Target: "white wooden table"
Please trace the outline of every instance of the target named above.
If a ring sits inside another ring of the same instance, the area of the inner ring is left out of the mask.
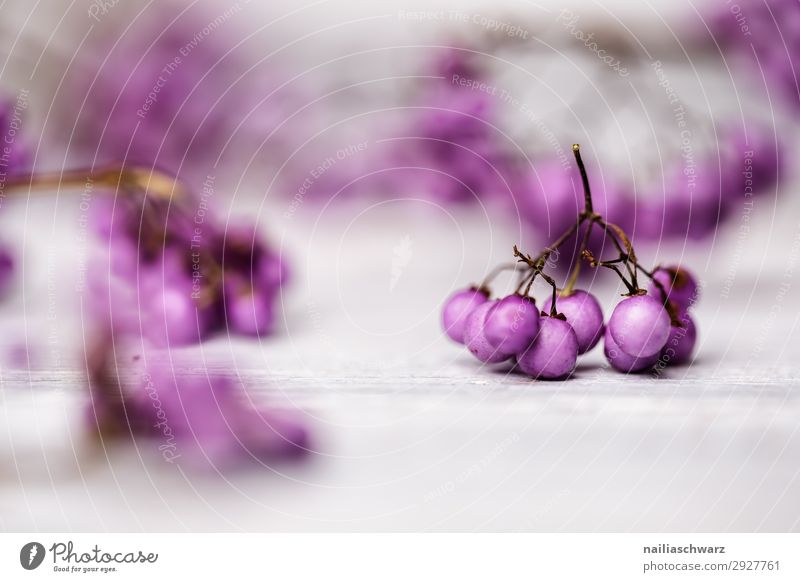
[[[26,320],[18,299],[3,307],[3,342],[14,346],[26,329],[34,362],[30,373],[6,358],[0,379],[0,530],[292,530],[786,531],[800,529],[800,369],[798,263],[788,259],[799,238],[791,203],[783,200],[781,219],[764,210],[745,251],[735,258],[736,228],[726,230],[712,248],[686,249],[684,260],[703,278],[706,289],[697,314],[701,340],[695,364],[670,371],[662,378],[620,375],[604,368],[601,348],[582,359],[574,378],[565,382],[538,382],[480,366],[439,332],[439,305],[449,291],[479,278],[490,263],[504,259],[517,236],[511,228],[491,228],[485,218],[460,211],[452,215],[411,202],[336,209],[321,219],[274,226],[295,267],[295,282],[285,295],[286,330],[261,342],[219,339],[177,355],[187,373],[202,373],[206,367],[238,374],[254,393],[306,410],[314,433],[314,453],[307,462],[216,476],[183,473],[151,450],[121,446],[93,456],[82,443],[80,374],[71,357],[80,344],[80,320],[70,286],[75,267],[66,259],[53,265],[59,282],[56,327],[40,318],[48,297],[29,285]],[[52,240],[28,245],[27,264],[47,258]],[[614,299],[612,285],[595,288],[607,309]],[[54,329],[58,340],[54,348],[38,342]],[[680,257],[681,249],[658,249],[662,257]],[[733,271],[735,281],[727,298],[720,295]],[[780,282],[792,285],[783,299],[776,299]],[[639,254],[655,260],[653,248]]]

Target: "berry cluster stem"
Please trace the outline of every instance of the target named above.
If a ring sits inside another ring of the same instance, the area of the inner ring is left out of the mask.
[[[516,290],[527,297],[537,275],[550,284],[553,290],[553,299],[550,316],[557,316],[556,301],[558,295],[567,296],[572,293],[580,273],[582,261],[586,260],[591,267],[604,267],[614,271],[626,287],[628,296],[639,295],[646,293],[638,284],[638,273],[641,272],[653,281],[665,297],[664,289],[660,282],[653,278],[653,273],[643,268],[639,263],[630,238],[621,227],[608,221],[594,210],[592,196],[586,168],[581,156],[579,144],[573,144],[572,148],[581,177],[584,191],[584,210],[579,213],[575,222],[555,242],[544,248],[536,257],[521,252],[515,244],[513,251],[515,259],[526,265],[527,271]],[[584,227],[586,225],[580,243],[578,257],[565,285],[559,293],[554,279],[543,271],[551,255]],[[592,232],[595,224],[600,228],[604,237],[609,239],[619,254],[616,258],[605,260],[598,260],[588,248]],[[669,309],[665,298],[665,305]]]

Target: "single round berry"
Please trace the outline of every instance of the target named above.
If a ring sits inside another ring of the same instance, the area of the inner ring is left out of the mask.
[[[557,311],[565,316],[567,321],[572,327],[578,339],[578,354],[588,353],[598,342],[603,332],[603,312],[598,300],[591,294],[585,291],[579,290],[566,295],[558,297],[556,303]],[[549,313],[552,305],[552,296],[545,304],[544,309],[545,313]]]
[[[446,333],[451,339],[459,343],[465,344],[464,333],[468,316],[479,306],[488,301],[488,295],[483,289],[471,288],[454,293],[448,300],[443,307],[442,320],[443,326]]]
[[[665,346],[661,351],[661,360],[667,365],[677,365],[684,364],[690,361],[696,344],[697,336],[697,330],[694,321],[688,313],[684,312],[678,318],[680,326],[671,325],[669,337]]]
[[[173,278],[145,284],[140,290],[139,300],[142,304],[140,324],[146,337],[157,347],[177,347],[201,342],[207,327],[208,312],[199,308],[198,302],[193,299],[191,282],[182,278]]]
[[[659,358],[658,354],[640,358],[635,357],[623,352],[615,342],[609,330],[607,328],[604,335],[604,353],[609,364],[617,370],[626,373],[640,372],[651,368],[657,362]]]
[[[11,288],[14,276],[14,257],[8,249],[1,245],[0,246],[0,298],[5,297]]]
[[[534,341],[527,350],[518,356],[517,360],[519,368],[524,372],[536,378],[549,379],[558,379],[568,376],[575,368],[578,352],[578,339],[571,325],[565,321],[554,317],[544,316],[540,318],[539,331]]]
[[[273,327],[274,321],[274,290],[270,288],[260,289],[253,287],[247,279],[233,273],[225,276],[224,289],[224,297],[225,315],[230,332],[253,336],[263,336],[269,334]]]
[[[627,354],[639,358],[647,357],[659,353],[666,343],[670,332],[670,318],[662,303],[650,295],[639,295],[625,299],[616,306],[610,318],[608,326],[614,341],[621,350]]]
[[[533,299],[514,294],[494,303],[487,317],[485,328],[485,335],[491,345],[503,352],[511,354],[522,352],[531,344],[539,330],[539,312]]]
[[[698,297],[698,287],[695,279],[685,268],[678,266],[670,266],[666,267],[660,267],[653,272],[654,280],[660,283],[667,295],[668,299],[674,303],[682,310],[689,309],[696,301]],[[661,290],[655,282],[651,282],[649,289],[651,295],[657,298],[663,299],[663,294]]]
[[[487,317],[491,309],[497,305],[496,301],[487,301],[477,307],[472,312],[467,319],[464,334],[464,342],[469,350],[479,360],[486,363],[499,363],[509,358],[511,353],[502,351],[492,346],[486,337],[485,332],[485,325]]]

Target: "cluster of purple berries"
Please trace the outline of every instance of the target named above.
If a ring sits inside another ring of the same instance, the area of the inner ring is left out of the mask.
[[[124,374],[126,381],[121,379],[120,358],[111,335],[101,334],[86,354],[87,376],[90,398],[86,417],[92,433],[104,441],[122,438],[153,439],[167,462],[197,469],[223,470],[254,461],[263,463],[300,457],[309,450],[309,433],[300,416],[295,413],[255,404],[237,381],[219,374],[186,375],[179,372],[166,362],[151,361],[147,356],[134,358],[144,365],[142,370],[134,369],[132,374]]]
[[[522,254],[515,248],[515,257],[527,266],[516,292],[499,300],[492,300],[487,284],[454,293],[444,305],[442,321],[446,333],[453,340],[466,346],[477,359],[485,363],[499,363],[513,358],[520,370],[536,378],[557,379],[569,376],[575,368],[578,356],[594,348],[603,336],[605,355],[611,366],[622,372],[639,372],[653,368],[659,361],[662,365],[686,363],[691,358],[697,338],[696,326],[688,311],[696,299],[698,287],[694,278],[682,267],[661,267],[650,272],[640,266],[628,237],[618,225],[608,222],[594,210],[587,176],[576,144],[574,151],[584,182],[585,208],[573,225],[552,245],[535,258]],[[573,289],[580,267],[578,261],[566,286],[558,291],[554,279],[544,272],[550,254],[579,233],[585,224],[580,254],[593,267],[607,267],[617,272],[628,289],[627,297],[616,306],[606,326],[601,305],[594,295],[586,291]],[[619,257],[605,261],[596,259],[587,246],[595,225],[612,240],[619,252]],[[552,286],[552,295],[540,311],[529,292],[536,277],[541,277]],[[651,279],[649,293],[637,285],[637,273],[643,273]]]
[[[604,353],[611,366],[622,372],[639,372],[668,365],[680,365],[691,361],[697,339],[697,329],[689,310],[698,298],[698,286],[696,280],[684,267],[659,267],[654,271],[648,294],[630,297],[620,302],[613,312],[604,333]]]
[[[158,346],[177,346],[195,343],[218,331],[249,336],[269,335],[275,320],[275,304],[282,286],[287,279],[287,269],[279,254],[264,241],[255,225],[239,224],[224,226],[217,223],[207,205],[190,198],[175,201],[149,193],[130,191],[113,198],[99,199],[93,204],[92,224],[97,233],[106,240],[108,256],[99,261],[89,273],[100,300],[94,303],[97,314],[113,320],[115,330],[141,336]]]
[[[697,286],[692,276],[683,267],[656,268],[653,276],[663,285],[651,284],[650,293],[628,297],[617,304],[606,326],[601,305],[594,295],[582,289],[558,294],[554,316],[552,298],[548,299],[540,313],[533,298],[524,294],[515,293],[498,300],[492,300],[488,288],[476,287],[457,292],[448,299],[443,309],[443,327],[452,340],[465,345],[478,360],[485,363],[500,363],[513,358],[520,370],[536,378],[555,379],[567,377],[575,368],[578,356],[591,350],[604,337],[604,353],[610,365],[621,372],[640,372],[653,368],[659,361],[663,364],[682,364],[690,361],[697,338],[696,326],[688,311],[696,294]],[[669,308],[665,307],[663,288],[671,304]],[[675,319],[669,312],[678,313]]]

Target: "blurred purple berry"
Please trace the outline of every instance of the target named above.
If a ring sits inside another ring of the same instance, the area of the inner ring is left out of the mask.
[[[14,257],[9,248],[8,248],[0,242],[0,299],[5,298],[9,293],[13,284],[14,278],[15,264]]]
[[[228,377],[208,373],[198,376],[189,375],[166,364],[154,361],[133,375],[138,379],[123,381],[129,374],[128,364],[115,358],[125,353],[109,333],[98,337],[86,355],[86,369],[90,400],[88,411],[88,427],[101,438],[126,437],[151,439],[167,462],[220,471],[249,461],[268,462],[300,456],[309,450],[309,433],[296,413],[282,412],[253,404],[241,386]]]
[[[800,107],[800,91],[798,87],[800,71],[796,56],[800,38],[800,4],[795,0],[744,0],[738,4],[718,3],[711,8],[709,28],[714,41],[728,57],[737,56],[751,67],[750,71],[760,80],[762,74],[766,76],[767,86],[774,90],[795,107]],[[707,34],[704,21],[703,36]]]
[[[54,104],[70,122],[61,132],[72,137],[68,150],[72,160],[82,164],[124,163],[130,165],[156,165],[179,175],[194,186],[199,186],[210,173],[216,174],[220,158],[230,165],[256,151],[277,148],[285,152],[283,133],[274,133],[289,112],[298,107],[289,97],[297,84],[281,88],[284,75],[277,70],[274,59],[261,63],[250,62],[247,50],[238,45],[245,36],[243,14],[219,23],[219,14],[209,9],[208,2],[188,6],[158,4],[156,8],[145,9],[133,20],[103,21],[105,34],[91,35],[80,49],[86,53],[66,74],[62,99]],[[202,36],[201,42],[193,41],[213,24],[213,34]]]
[[[494,125],[496,121],[495,98],[484,91],[475,90],[462,83],[482,82],[486,73],[476,62],[476,55],[471,51],[452,48],[445,51],[436,61],[430,74],[438,78],[429,81],[416,103],[411,117],[404,125],[399,136],[401,144],[391,158],[389,165],[399,169],[390,173],[393,183],[389,188],[406,194],[410,191],[431,197],[440,202],[472,202],[509,193],[509,188],[505,183],[510,177],[502,135]]]
[[[211,208],[206,208],[200,225],[194,220],[197,201],[189,198],[170,201],[131,192],[118,195],[115,199],[98,197],[91,211],[91,225],[108,245],[106,257],[92,266],[89,278],[98,300],[92,306],[104,319],[113,321],[116,332],[142,336],[159,347],[179,346],[199,342],[216,331],[225,329],[224,315],[229,317],[228,331],[248,335],[262,335],[270,332],[275,316],[275,303],[287,276],[286,266],[279,254],[267,244],[254,224],[235,224],[223,231]]]
[[[212,375],[195,377],[177,374],[171,369],[163,368],[151,372],[148,389],[156,393],[163,407],[166,426],[170,427],[176,441],[175,452],[193,465],[219,470],[238,465],[245,461],[269,462],[274,459],[295,457],[304,453],[309,445],[307,430],[293,416],[255,408],[241,388],[230,378]]]
[[[260,291],[250,283],[250,281],[238,274],[225,274],[224,291],[225,314],[229,332],[250,336],[262,336],[268,334],[272,329],[274,321],[272,289]]]

